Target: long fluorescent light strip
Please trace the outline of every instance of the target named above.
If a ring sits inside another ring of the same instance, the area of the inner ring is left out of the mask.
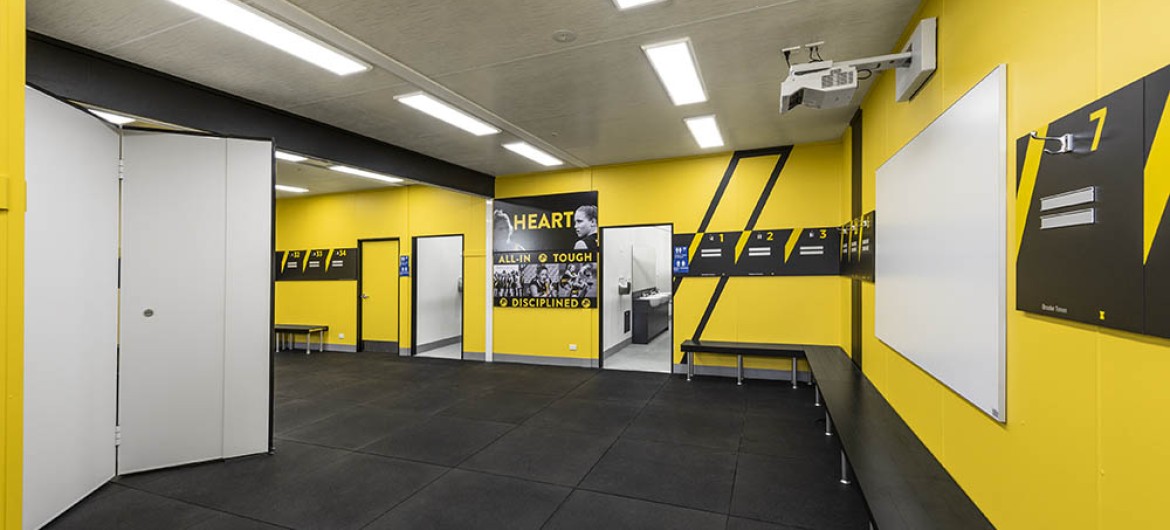
[[[679,106],[707,101],[707,96],[692,49],[690,39],[677,40],[643,46],[643,50],[669,95],[674,105]]]
[[[294,193],[305,193],[309,191],[308,189],[298,187],[282,185],[274,185],[275,190]]]
[[[624,10],[647,5],[664,2],[666,0],[614,0],[616,7],[621,10]]]
[[[137,121],[136,119],[129,117],[102,111],[91,109],[89,109],[89,112],[102,119],[110,123],[121,126]]]
[[[229,0],[170,0],[171,2],[255,39],[270,45],[338,75],[342,76],[369,70],[370,66],[337,51],[284,25],[252,8]]]
[[[698,117],[688,118],[684,120],[696,142],[702,148],[708,148],[721,147],[725,144],[720,132],[714,115]]]
[[[381,181],[389,183],[398,183],[403,182],[403,179],[384,175],[352,167],[340,165],[334,165],[329,167],[330,170],[364,178]]]
[[[275,158],[286,161],[291,162],[297,163],[306,161],[307,157],[299,155],[278,150],[275,153]]]
[[[462,111],[424,93],[413,93],[395,97],[395,99],[404,104],[458,128],[477,136],[483,136],[497,134],[500,130]]]
[[[564,164],[563,161],[541,150],[536,148],[525,142],[515,142],[502,145],[507,149],[547,167],[558,166]]]

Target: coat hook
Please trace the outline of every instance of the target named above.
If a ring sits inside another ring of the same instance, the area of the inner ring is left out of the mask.
[[[1071,152],[1073,151],[1073,134],[1065,134],[1059,137],[1039,137],[1036,131],[1031,131],[1029,136],[1033,139],[1041,140],[1046,142],[1051,141],[1055,141],[1059,142],[1060,146],[1058,150],[1044,149],[1044,152],[1050,154],[1059,154]]]

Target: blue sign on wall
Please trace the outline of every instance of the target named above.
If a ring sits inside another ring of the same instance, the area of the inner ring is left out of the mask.
[[[399,268],[400,277],[410,277],[410,257],[404,255],[400,257],[400,270]]]
[[[688,247],[684,246],[675,246],[673,252],[673,274],[689,274],[689,264]]]

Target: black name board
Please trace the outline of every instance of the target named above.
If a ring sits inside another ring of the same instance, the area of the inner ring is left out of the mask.
[[[334,249],[321,249],[277,251],[275,255],[277,275],[277,281],[318,281],[357,280],[359,257],[358,248],[336,248]]]
[[[876,225],[876,213],[872,211],[862,216],[852,220],[839,228],[841,234],[839,241],[840,266],[841,274],[859,280],[873,282],[875,275]]]
[[[840,233],[838,227],[764,229],[745,232],[714,232],[699,234],[675,234],[672,245],[677,249],[688,248],[687,272],[678,274],[682,276],[810,276],[839,274],[839,245]]]

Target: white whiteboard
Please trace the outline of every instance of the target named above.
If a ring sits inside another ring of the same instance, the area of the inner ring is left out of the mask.
[[[877,234],[875,284],[876,299],[875,332],[879,339],[996,420],[1006,422],[1006,197],[1007,191],[1006,66],[999,66],[878,169],[876,183]]]

